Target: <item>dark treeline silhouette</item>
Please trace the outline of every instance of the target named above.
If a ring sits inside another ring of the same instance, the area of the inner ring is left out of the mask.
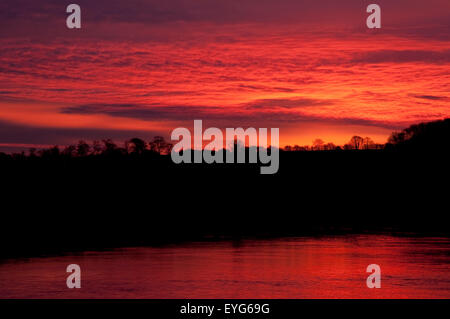
[[[110,139],[105,139],[101,141],[93,141],[91,145],[81,139],[77,145],[69,145],[61,149],[59,146],[38,150],[32,147],[27,153],[23,152],[10,154],[0,153],[0,159],[34,159],[38,158],[47,159],[63,159],[97,157],[118,158],[128,156],[132,156],[153,157],[159,155],[165,155],[169,154],[172,148],[172,144],[168,143],[160,136],[155,136],[152,141],[148,143],[142,139],[138,138],[133,138],[125,142],[123,147],[118,146],[115,142]]]
[[[385,148],[387,144],[380,144],[376,143],[369,137],[361,137],[356,135],[351,138],[349,142],[342,146],[336,145],[333,143],[326,143],[321,139],[317,139],[313,141],[312,145],[301,146],[297,145],[292,146],[290,145],[284,147],[284,151],[330,151],[353,150],[381,150]]]
[[[406,149],[421,151],[450,151],[450,119],[443,120],[413,125],[399,132],[395,132],[391,135],[387,144],[386,144],[388,148]]]
[[[447,150],[450,146],[450,118],[445,120],[416,124],[409,127],[399,132],[393,132],[389,138],[387,143],[383,144],[376,143],[369,137],[361,137],[356,135],[351,138],[348,143],[342,146],[337,146],[332,143],[326,143],[321,139],[317,139],[313,141],[312,145],[302,146],[297,145],[284,147],[282,151],[291,152],[314,151],[370,150],[400,150]],[[77,145],[69,145],[61,149],[59,146],[38,150],[34,148],[29,149],[28,154],[25,152],[9,154],[0,152],[0,160],[11,159],[33,159],[38,158],[47,159],[99,157],[110,157],[115,158],[131,156],[154,157],[158,155],[169,155],[174,145],[166,142],[162,136],[156,136],[148,144],[145,140],[138,138],[133,138],[124,142],[124,147],[119,147],[115,142],[110,139],[105,139],[101,141],[93,141],[91,145],[81,139]]]
[[[0,213],[0,257],[63,253],[67,251],[110,248],[126,245],[144,245],[207,239],[283,236],[310,236],[373,232],[386,232],[401,235],[450,235],[445,215],[448,209],[449,151],[449,119],[412,126],[400,132],[393,133],[387,144],[381,148],[363,147],[371,142],[352,138],[353,147],[327,150],[319,140],[314,144],[322,146],[315,151],[280,151],[280,170],[274,175],[260,175],[260,164],[174,164],[168,154],[172,146],[159,137],[147,142],[140,139],[132,139],[120,147],[109,140],[88,144],[84,142],[63,148],[53,148],[12,155],[1,154],[0,171],[2,190],[2,209]]]

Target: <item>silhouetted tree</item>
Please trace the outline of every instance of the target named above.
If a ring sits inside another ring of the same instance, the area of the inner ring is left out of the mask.
[[[362,148],[364,142],[362,137],[358,136],[353,136],[349,142],[349,143],[352,147],[354,149],[358,150]]]
[[[3,152],[0,152],[0,160],[7,160],[11,159],[11,156]]]
[[[83,157],[87,156],[89,154],[90,148],[89,144],[82,140],[80,140],[76,148],[76,152],[78,156]]]
[[[375,144],[371,138],[370,137],[366,137],[364,138],[363,139],[363,145],[364,149],[368,150],[369,149],[373,148],[373,147]]]
[[[314,150],[322,150],[325,143],[322,139],[317,139],[313,141],[313,146]]]
[[[101,154],[102,150],[103,150],[102,146],[100,142],[96,140],[94,140],[92,144],[92,153],[93,155],[97,155]]]
[[[348,143],[344,145],[343,148],[345,150],[350,150],[354,149],[354,146],[352,144]]]
[[[412,147],[418,149],[423,149],[423,148],[439,150],[440,149],[444,149],[448,150],[450,147],[450,118],[442,120],[412,125],[400,132],[393,132],[389,139],[388,143],[398,147]]]
[[[164,138],[160,136],[155,136],[152,142],[149,143],[150,147],[151,150],[159,154],[166,154],[170,153],[171,150],[173,145],[165,142]]]
[[[36,148],[30,148],[29,151],[29,157],[31,158],[35,158],[37,157],[36,152],[37,152]]]
[[[147,147],[147,143],[143,140],[138,138],[134,138],[128,141],[128,147],[130,148],[130,152],[136,154],[140,155],[143,154]]]
[[[21,153],[14,153],[12,154],[12,158],[15,160],[24,160],[26,158],[25,153],[23,150]]]
[[[110,155],[114,153],[117,149],[117,145],[110,139],[104,139],[102,141],[104,145],[103,154],[108,155]]]
[[[65,147],[62,153],[64,156],[69,157],[74,157],[76,154],[76,146],[74,145],[69,145]]]
[[[61,152],[58,146],[54,146],[54,147],[48,149],[44,149],[39,151],[40,156],[44,159],[55,159],[59,157]]]
[[[324,140],[318,139],[314,140],[312,147],[308,146],[290,145],[284,147],[284,151],[334,150],[387,149],[408,147],[412,149],[419,149],[423,148],[439,150],[450,150],[450,119],[443,120],[413,125],[399,132],[392,133],[387,144],[377,144],[369,137],[353,136],[349,142],[342,147],[329,143],[325,144]],[[28,158],[34,158],[51,159],[94,156],[100,155],[105,156],[124,157],[130,154],[144,155],[149,149],[153,152],[164,155],[170,154],[173,144],[167,143],[162,136],[156,136],[148,145],[145,141],[139,138],[133,138],[125,143],[126,148],[120,148],[110,139],[106,139],[102,140],[103,145],[98,141],[93,141],[92,146],[81,139],[77,145],[67,145],[61,153],[59,146],[55,146],[47,149],[43,149],[38,151],[34,148],[30,148],[27,156],[26,152],[10,154],[1,153],[1,160],[11,159],[22,160]],[[230,143],[228,150],[237,148],[238,143],[244,146],[242,142],[236,140]],[[245,151],[249,151],[249,147],[244,147]]]
[[[388,141],[388,143],[393,144],[399,144],[405,141],[405,133],[403,132],[393,132],[389,138]]]

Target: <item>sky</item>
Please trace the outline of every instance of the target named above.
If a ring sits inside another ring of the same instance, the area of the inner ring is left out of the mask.
[[[71,0],[3,0],[0,4],[0,150],[16,150],[74,143],[81,139],[89,141],[110,138],[118,142],[135,137],[147,139],[159,134],[169,139],[171,131],[178,127],[192,128],[194,119],[202,119],[204,127],[231,127],[280,128],[280,145],[309,145],[317,138],[340,145],[345,144],[353,135],[368,136],[377,142],[384,143],[392,131],[399,130],[414,123],[450,117],[450,0],[344,1],[318,0]],[[76,2],[82,9],[82,28],[78,30],[66,28],[66,6]],[[382,29],[366,28],[366,6],[376,2],[381,8]]]

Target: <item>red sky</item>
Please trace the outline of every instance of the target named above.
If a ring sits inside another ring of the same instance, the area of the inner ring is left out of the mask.
[[[77,1],[82,9],[82,30],[68,30],[65,25],[65,3],[48,0],[3,0],[0,7],[0,149],[72,143],[80,139],[88,140],[110,138],[120,141],[136,136],[148,139],[156,134],[168,137],[171,130],[181,126],[191,127],[194,119],[202,119],[205,127],[279,127],[281,144],[310,144],[317,138],[338,144],[345,144],[352,135],[371,136],[376,142],[385,142],[389,134],[412,123],[450,117],[450,2],[446,0],[412,1],[366,1],[296,0],[260,0],[236,1],[232,0],[114,1]],[[382,30],[368,30],[365,25],[367,4],[378,3],[382,10]]]

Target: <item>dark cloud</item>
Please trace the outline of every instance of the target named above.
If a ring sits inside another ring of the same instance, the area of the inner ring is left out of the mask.
[[[64,108],[61,112],[71,114],[105,114],[111,116],[126,117],[144,120],[168,120],[181,122],[192,121],[198,119],[207,119],[213,126],[222,127],[235,127],[239,122],[239,126],[266,127],[264,126],[281,127],[287,123],[298,123],[307,122],[328,123],[350,125],[361,125],[378,127],[392,129],[398,129],[404,127],[405,123],[395,123],[385,122],[361,118],[352,118],[348,117],[340,118],[334,118],[331,113],[328,117],[318,116],[306,115],[286,107],[284,111],[279,111],[275,112],[271,110],[275,104],[277,106],[282,99],[278,100],[263,100],[266,105],[252,110],[247,113],[241,105],[231,109],[223,107],[183,106],[150,106],[122,104],[93,104],[76,106]],[[304,106],[325,103],[329,104],[333,101],[310,100],[306,99],[301,100],[299,98],[296,102]],[[255,105],[262,105],[261,102],[255,102]]]
[[[379,50],[377,51],[373,51],[365,52],[354,54],[352,60],[351,58],[350,63],[370,63],[374,64],[379,63],[408,63],[412,62],[435,63],[450,63],[450,50],[437,51],[419,50]]]
[[[184,21],[207,21],[220,22],[259,21],[263,22],[284,19],[294,20],[302,17],[311,20],[310,14],[315,12],[328,16],[332,14],[328,11],[360,9],[359,0],[348,0],[344,3],[336,4],[335,0],[321,0],[320,6],[315,0],[276,0],[248,0],[244,1],[238,0],[172,0],[168,1],[162,0],[124,0],[78,0],[77,2],[85,12],[86,17],[100,21],[133,22],[158,23]],[[65,9],[68,4],[57,0],[3,0],[0,6],[0,17],[7,20],[16,19],[26,19],[45,20],[54,18],[59,13],[65,13]],[[322,9],[327,6],[328,12]]]
[[[315,120],[322,123],[329,123],[349,125],[368,126],[383,128],[393,130],[399,130],[404,128],[410,125],[412,123],[402,122],[387,122],[369,119],[361,118],[350,118],[352,117],[335,118],[329,117],[331,118],[316,118]]]
[[[154,91],[143,94],[142,94],[139,96],[146,97],[151,97],[170,96],[180,96],[193,95],[198,96],[202,94],[201,92],[185,91],[166,91],[162,90],[160,91]]]
[[[273,87],[261,85],[255,85],[239,84],[237,88],[243,91],[247,91],[266,92],[276,92],[291,93],[295,92],[295,89],[284,87]]]
[[[278,108],[285,109],[294,109],[304,107],[330,105],[336,102],[332,100],[321,100],[302,98],[297,98],[289,99],[262,99],[231,107],[205,106],[185,105],[162,105],[120,104],[89,104],[66,107],[61,110],[61,113],[70,114],[105,114],[111,116],[132,118],[146,120],[191,120],[200,118],[217,119],[232,119],[234,120],[259,117],[263,120],[267,112]],[[285,117],[282,113],[278,115],[273,114],[272,117]]]
[[[245,104],[245,108],[250,109],[263,109],[267,108],[269,109],[276,108],[280,108],[291,109],[305,107],[331,105],[336,103],[332,100],[323,100],[303,98],[295,98],[289,99],[285,98],[283,99],[262,99],[253,101],[249,103]]]
[[[273,23],[292,24],[309,26],[313,24],[336,30],[351,27],[359,32],[363,31],[368,1],[354,0],[339,1],[333,0],[206,0],[94,0],[79,0],[75,2],[81,6],[84,27],[77,35],[112,37],[121,31],[121,26],[109,33],[98,30],[98,24],[137,23],[149,26],[176,23],[208,23],[221,24],[254,23],[267,25]],[[385,0],[378,0],[378,4],[382,7],[383,26],[390,32],[401,32],[410,36],[431,37],[435,36],[448,38],[450,15],[450,6],[448,0],[399,0],[395,1]],[[58,0],[1,0],[0,5],[0,35],[7,37],[17,35],[33,34],[42,38],[56,35],[68,35],[68,31],[64,29],[65,9],[70,2]],[[227,36],[218,35],[217,39],[223,41],[235,40]],[[141,30],[135,30],[134,35],[125,29],[130,38],[135,38]],[[181,36],[185,30],[181,28],[176,33]],[[431,29],[438,24],[438,29]]]
[[[446,100],[449,98],[442,96],[425,95],[414,95],[414,97],[419,99],[434,100]]]
[[[76,142],[81,139],[89,141],[105,139],[110,138],[119,143],[134,137],[139,137],[149,139],[154,136],[159,135],[163,135],[167,132],[154,132],[134,130],[117,130],[81,128],[48,128],[28,126],[8,123],[9,122],[0,121],[0,144],[16,144],[59,145],[65,145]]]
[[[224,108],[210,106],[206,107],[202,106],[162,105],[121,104],[86,104],[84,105],[66,107],[61,110],[61,113],[70,114],[105,114],[111,116],[132,118],[146,120],[172,120],[193,119],[219,116],[223,116]]]

